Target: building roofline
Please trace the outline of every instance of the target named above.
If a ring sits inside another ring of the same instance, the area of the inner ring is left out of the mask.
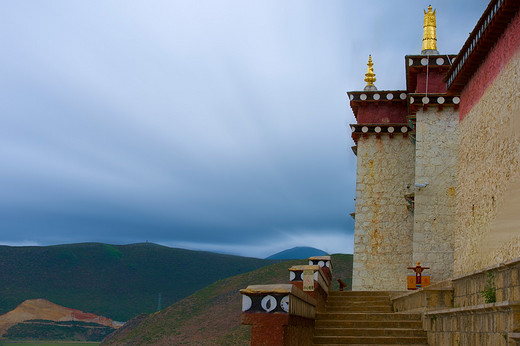
[[[427,68],[432,69],[442,69],[447,70],[451,66],[456,55],[452,54],[411,54],[405,56],[406,85],[407,92],[411,92],[415,89],[417,81],[417,73],[422,70],[425,74]]]
[[[358,115],[358,109],[360,105],[364,105],[372,103],[376,104],[391,103],[407,103],[408,94],[406,90],[370,90],[368,91],[353,91],[347,92],[348,97],[350,104],[352,110],[356,119]]]
[[[447,85],[448,93],[460,93],[464,87],[478,69],[480,65],[487,56],[499,37],[505,30],[520,8],[520,2],[517,0],[491,0],[489,4],[479,20],[455,59],[445,78]]]

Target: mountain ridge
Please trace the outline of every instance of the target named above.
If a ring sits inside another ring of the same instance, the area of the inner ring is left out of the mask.
[[[287,249],[274,254],[265,258],[270,260],[277,259],[281,260],[298,259],[307,259],[314,256],[324,256],[329,254],[324,251],[313,247],[292,247],[294,248]]]
[[[142,313],[150,313],[157,310],[159,295],[163,306],[167,306],[220,279],[260,268],[277,261],[174,248],[148,243],[117,245],[98,243],[78,243],[47,246],[24,246],[20,247],[0,246],[0,282],[5,283],[0,286],[0,314],[7,313],[24,301],[30,299],[43,298],[60,305],[104,316],[120,321],[126,321]]]

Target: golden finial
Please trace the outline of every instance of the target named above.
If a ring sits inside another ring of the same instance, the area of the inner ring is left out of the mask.
[[[437,48],[436,25],[436,10],[432,10],[431,4],[428,8],[428,11],[424,11],[423,39],[422,48],[422,54],[438,54]]]
[[[368,68],[367,69],[367,73],[365,74],[365,78],[364,80],[367,84],[364,89],[365,90],[377,90],[377,89],[373,83],[377,80],[376,79],[375,74],[372,66],[374,65],[371,58],[371,55],[369,55],[369,59],[367,64]]]

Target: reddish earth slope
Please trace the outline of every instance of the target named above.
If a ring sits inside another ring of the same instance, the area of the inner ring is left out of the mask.
[[[56,321],[74,321],[91,322],[116,328],[118,328],[123,324],[120,322],[114,321],[108,318],[90,313],[86,313],[82,311],[61,306],[53,303],[44,299],[33,299],[31,300],[27,300],[22,303],[13,310],[5,314],[0,316],[0,337],[12,326],[24,321],[38,319]]]

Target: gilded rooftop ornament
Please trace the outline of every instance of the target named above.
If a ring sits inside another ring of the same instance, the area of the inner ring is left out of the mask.
[[[367,64],[368,68],[367,69],[367,73],[365,74],[365,78],[364,80],[367,84],[364,89],[368,91],[373,90],[377,90],[377,89],[374,84],[376,80],[375,74],[373,69],[373,65],[374,65],[371,58],[371,55],[369,55],[369,59]]]
[[[432,10],[431,4],[428,8],[428,11],[424,11],[423,39],[422,48],[422,54],[439,54],[437,50],[436,22],[436,10]]]

